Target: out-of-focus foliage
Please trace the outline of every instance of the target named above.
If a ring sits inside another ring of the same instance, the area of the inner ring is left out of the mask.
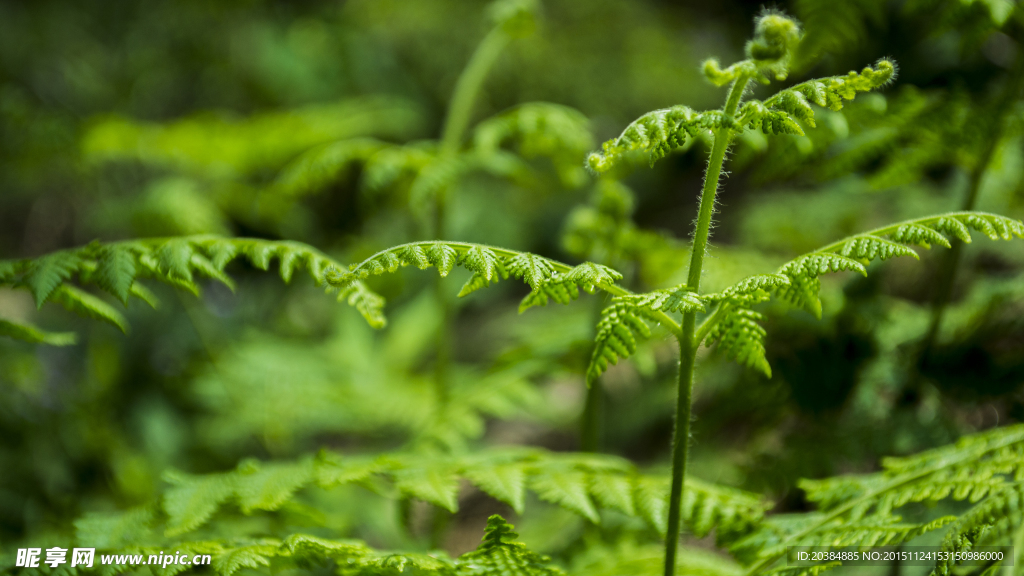
[[[758,5],[546,0],[496,57],[469,112],[468,126],[453,157],[440,151],[450,100],[466,64],[494,24],[485,4],[451,0],[352,0],[347,2],[69,2],[63,0],[0,4],[0,544],[4,566],[24,546],[75,543],[126,552],[175,546],[218,555],[217,571],[335,568],[478,573],[502,560],[550,574],[553,567],[515,545],[496,512],[514,520],[525,543],[571,574],[659,574],[676,350],[668,338],[634,338],[673,331],[661,315],[726,309],[708,333],[721,349],[703,353],[695,393],[690,473],[718,500],[694,497],[676,572],[733,576],[760,562],[750,551],[839,533],[858,541],[938,530],[951,551],[1020,531],[1016,426],[1024,417],[1022,245],[1018,242],[976,242],[959,249],[954,275],[940,254],[869,264],[885,243],[850,247],[828,268],[870,273],[791,274],[793,259],[843,238],[899,221],[970,208],[1021,219],[1024,164],[1021,147],[1021,11],[1013,2],[795,0],[777,6],[803,21],[783,103],[755,86],[719,200],[725,215],[713,233],[703,292],[714,300],[693,298],[686,289],[687,238],[710,140],[706,129],[727,121],[695,111],[719,106],[720,90],[704,81],[701,62],[738,60]],[[509,270],[510,261],[475,262],[436,285],[432,276],[401,267],[378,252],[392,246],[435,239],[431,214],[445,197],[443,238],[468,248],[474,242],[542,256]],[[584,154],[651,109],[664,132],[627,133],[654,168],[597,177],[584,169]],[[898,82],[824,109],[806,81],[860,69],[882,56],[900,64]],[[191,513],[214,500],[212,521],[182,536],[164,536],[183,485],[232,478],[175,510]],[[602,450],[628,458],[560,454],[577,449],[588,379],[601,391]],[[229,268],[198,239],[187,260],[159,248],[168,236],[252,237]],[[307,282],[280,283],[263,269],[300,263],[319,281],[335,262],[342,295],[361,311],[337,303]],[[781,315],[787,304],[760,297],[811,282],[815,305]],[[329,491],[320,475],[297,482],[286,471],[341,459]],[[713,532],[737,560],[701,537],[731,508],[737,529]],[[445,304],[436,289],[453,296],[512,273],[528,284],[507,281]],[[929,469],[928,477],[889,497],[888,487],[908,471]],[[387,298],[389,325],[374,331],[358,312],[378,324],[380,297]],[[509,453],[505,444],[536,446],[498,463],[479,459]],[[448,325],[450,361],[440,362],[438,335]],[[928,232],[888,239],[942,243]],[[997,426],[957,446],[921,452]],[[977,502],[963,504],[964,486],[979,488]],[[532,304],[583,301],[516,314]]]

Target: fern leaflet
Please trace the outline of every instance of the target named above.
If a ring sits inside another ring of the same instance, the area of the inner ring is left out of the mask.
[[[170,471],[164,478],[173,485],[164,495],[163,508],[167,515],[167,535],[176,536],[203,526],[222,505],[233,501],[247,514],[257,510],[277,510],[299,490],[312,484],[325,489],[349,483],[369,483],[371,478],[388,481],[399,495],[420,499],[452,511],[457,510],[462,477],[521,514],[527,489],[536,493],[541,499],[557,504],[596,523],[600,521],[597,505],[645,519],[654,528],[664,532],[667,513],[666,489],[669,478],[642,474],[630,462],[610,456],[550,453],[539,449],[495,450],[462,456],[430,457],[407,453],[395,453],[369,457],[347,456],[325,451],[316,456],[290,463],[261,464],[253,460],[243,461],[235,471],[197,476]],[[682,518],[700,536],[717,527],[721,536],[747,533],[761,517],[768,506],[754,494],[692,480],[687,485]]]
[[[983,212],[955,212],[906,221],[845,238],[783,264],[774,274],[752,276],[717,294],[710,294],[702,297],[707,303],[718,302],[720,307],[702,325],[695,337],[698,343],[707,338],[712,342],[718,340],[729,356],[770,376],[771,369],[764,357],[764,330],[757,323],[762,316],[749,310],[750,306],[767,300],[772,296],[804,309],[820,318],[822,305],[819,299],[820,276],[832,272],[853,271],[866,275],[868,262],[903,256],[918,257],[912,246],[928,248],[933,244],[950,247],[949,236],[970,243],[972,230],[981,232],[992,240],[1024,238],[1024,222]]]
[[[233,260],[243,257],[260,270],[267,270],[272,260],[278,259],[280,277],[288,283],[296,270],[305,268],[316,283],[323,285],[326,271],[342,266],[310,246],[296,242],[222,238],[213,236],[191,236],[174,238],[135,240],[103,244],[96,242],[80,248],[60,251],[34,259],[0,261],[0,284],[28,290],[40,308],[46,301],[52,301],[75,313],[112,324],[123,331],[127,331],[127,322],[122,314],[104,300],[82,289],[71,282],[74,277],[82,286],[93,285],[125,304],[133,295],[154,307],[157,299],[139,280],[152,279],[198,294],[197,275],[217,280],[233,288],[233,282],[223,269]],[[382,312],[383,299],[358,282],[352,282],[340,289],[328,286],[328,291],[339,291],[339,298],[356,307],[372,326],[383,326],[385,322]],[[7,322],[2,334],[33,342],[68,344],[72,341],[65,335],[47,335],[34,329]]]

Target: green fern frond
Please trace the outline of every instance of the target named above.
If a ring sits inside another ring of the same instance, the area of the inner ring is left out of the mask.
[[[50,300],[59,304],[69,311],[84,317],[108,323],[125,333],[129,330],[126,318],[109,304],[99,298],[72,285],[64,283],[59,286],[51,293]]]
[[[687,106],[678,105],[670,108],[653,111],[643,115],[625,128],[621,135],[602,144],[602,152],[592,152],[587,159],[588,166],[596,172],[601,173],[609,171],[619,163],[635,156],[644,158],[652,165],[673,150],[685,146],[690,139],[697,137],[701,133],[725,126],[739,130],[741,125],[727,118],[719,111],[696,112]]]
[[[614,302],[603,310],[598,323],[594,350],[587,370],[586,379],[588,386],[593,384],[608,368],[608,364],[616,364],[620,358],[628,358],[637,351],[637,336],[648,339],[651,334],[650,328],[644,320],[642,310],[629,302]]]
[[[460,456],[429,457],[411,453],[383,454],[373,458],[347,457],[324,451],[315,458],[289,463],[260,464],[247,459],[235,471],[198,476],[169,472],[164,478],[172,485],[164,495],[163,508],[167,515],[166,533],[172,537],[203,526],[222,505],[235,502],[245,513],[276,510],[294,497],[296,491],[315,484],[323,489],[356,482],[364,483],[373,478],[390,483],[398,495],[426,501],[456,512],[463,478],[486,493],[522,512],[527,489],[545,500],[599,523],[598,505],[645,519],[656,529],[665,531],[668,477],[641,474],[630,462],[611,456],[553,453],[538,449],[511,450],[493,450]],[[730,537],[748,532],[762,516],[768,506],[754,494],[697,481],[688,481],[682,507],[684,521],[696,534],[704,535],[713,528]]]
[[[368,97],[329,104],[310,106],[290,111],[266,113],[241,120],[211,113],[165,124],[143,123],[112,117],[94,125],[83,137],[83,153],[88,160],[101,161],[133,159],[152,165],[172,167],[187,172],[218,178],[244,176],[269,166],[276,166],[313,147],[340,140],[362,136],[407,137],[422,131],[423,114],[409,102],[391,97]]]
[[[743,104],[738,114],[738,124],[760,129],[766,134],[778,134],[783,133],[804,134],[796,120],[815,128],[813,104],[835,111],[842,110],[844,100],[853,100],[858,92],[873,91],[890,83],[896,77],[896,66],[892,61],[884,59],[879,61],[872,67],[865,67],[860,73],[852,71],[846,75],[810,80],[781,91],[764,101],[751,100]]]
[[[233,260],[243,257],[260,270],[267,270],[274,259],[278,260],[280,277],[288,283],[296,270],[305,268],[316,283],[322,286],[327,269],[339,269],[341,265],[310,246],[295,242],[221,238],[213,236],[191,236],[160,239],[135,240],[103,244],[96,242],[80,248],[60,251],[34,259],[0,261],[0,285],[29,290],[39,307],[51,300],[78,314],[112,324],[127,332],[127,322],[123,315],[105,301],[73,284],[73,279],[83,286],[93,285],[124,303],[133,295],[151,305],[156,305],[155,296],[138,280],[153,279],[198,294],[197,276],[215,279],[233,288],[233,282],[223,269]],[[351,282],[340,290],[329,286],[328,291],[339,291],[339,298],[356,307],[371,325],[379,327],[385,323],[382,313],[383,299],[358,282]],[[30,341],[69,344],[67,336],[47,335],[37,330],[8,323],[2,334]]]
[[[1024,478],[1024,425],[1014,425],[963,437],[955,444],[926,451],[909,457],[883,459],[884,471],[875,474],[842,476],[821,480],[803,480],[800,484],[810,502],[817,502],[820,512],[796,518],[774,517],[762,523],[761,529],[737,542],[733,551],[742,554],[758,550],[751,573],[770,564],[785,554],[785,546],[827,544],[833,546],[892,544],[950,525],[942,545],[949,551],[983,544],[1006,544],[1012,528],[1023,520],[1021,482]],[[919,525],[901,523],[892,512],[910,503],[935,503],[947,499],[966,501],[975,504],[958,518],[947,516]],[[951,565],[938,563],[937,573],[948,574]],[[1000,517],[1009,520],[1000,525]]]
[[[589,167],[598,172],[606,172],[632,154],[644,154],[651,164],[675,149],[683,146],[699,133],[724,127],[738,132],[747,127],[759,129],[766,134],[804,134],[799,122],[815,127],[813,104],[833,110],[842,110],[844,100],[853,99],[857,93],[876,89],[889,83],[896,75],[895,63],[883,59],[873,67],[866,67],[859,73],[851,71],[848,75],[811,80],[781,91],[764,101],[752,100],[743,104],[735,118],[728,118],[718,111],[696,112],[686,106],[678,106],[646,114],[628,126],[620,136],[603,144],[601,152],[594,152],[588,158]],[[734,69],[721,70],[713,60],[705,64],[705,73],[719,82],[728,83],[740,74],[752,74],[741,63]]]
[[[574,187],[581,185],[586,176],[580,163],[587,152],[595,146],[589,127],[589,120],[577,110],[561,105],[538,102],[518,105],[514,108],[479,124],[474,131],[474,148],[484,152],[497,150],[506,143],[514,143],[519,154],[525,158],[546,157],[552,159],[563,185]]]
[[[821,313],[820,290],[820,276],[832,272],[853,271],[866,275],[868,262],[903,256],[918,257],[912,246],[928,248],[933,244],[950,247],[949,236],[970,243],[972,230],[981,232],[992,240],[1024,238],[1024,223],[1018,220],[981,212],[956,212],[905,221],[846,238],[794,259],[780,266],[774,274],[752,276],[718,294],[711,294],[703,297],[707,303],[719,302],[719,307],[698,331],[695,341],[700,342],[707,336],[723,337],[723,342],[736,343],[740,348],[725,348],[729,356],[768,375],[772,372],[764,358],[763,338],[764,332],[748,308],[773,296],[820,317]],[[735,340],[724,338],[731,329]],[[723,322],[729,322],[728,327],[722,327]]]
[[[335,142],[314,148],[304,153],[286,167],[278,176],[272,187],[275,192],[291,196],[299,196],[320,190],[331,182],[338,180],[347,168],[353,163],[364,163],[389,145],[385,143],[371,138],[358,138]]]
[[[409,201],[414,208],[423,211],[434,199],[470,173],[481,172],[516,182],[527,183],[531,178],[529,168],[518,156],[502,150],[474,151],[459,154],[438,156],[421,169],[409,188]]]
[[[685,283],[671,288],[661,289],[646,293],[624,295],[615,297],[617,302],[629,303],[639,309],[647,311],[661,311],[669,313],[683,313],[699,311],[704,312],[704,304],[701,297],[687,288]]]
[[[77,340],[77,336],[71,332],[49,332],[32,325],[7,319],[0,318],[0,336],[4,336],[30,343],[45,344],[55,346],[66,346],[75,344]]]
[[[427,166],[436,159],[437,147],[435,142],[415,142],[404,146],[394,146],[386,147],[369,157],[365,165],[361,184],[364,189],[370,192],[378,192],[394,186],[404,178],[413,178],[417,175]]]
[[[770,379],[772,372],[765,356],[764,340],[767,332],[759,323],[764,317],[760,314],[748,309],[736,307],[730,307],[728,311],[714,327],[708,335],[708,343],[716,343],[720,349],[731,359],[749,368],[755,369]]]
[[[597,325],[594,350],[586,373],[586,380],[589,386],[598,379],[608,368],[608,364],[617,364],[618,360],[628,358],[637,351],[637,337],[649,338],[651,333],[645,319],[660,323],[664,321],[666,313],[680,313],[704,311],[704,303],[700,297],[691,291],[684,284],[676,287],[638,294],[625,294],[614,297],[610,305],[603,310]]]
[[[579,297],[580,288],[591,293],[598,289],[620,293],[625,291],[615,285],[622,275],[607,267],[592,263],[586,263],[573,267],[533,254],[468,243],[433,241],[406,244],[384,250],[343,272],[333,270],[326,275],[327,282],[343,290],[352,282],[377,275],[394,272],[403,267],[412,265],[422,270],[431,267],[436,267],[443,278],[457,265],[473,272],[472,276],[459,292],[459,296],[464,296],[509,276],[522,279],[532,289],[520,305],[520,311],[547,303],[549,299],[566,304]]]
[[[493,515],[488,518],[482,542],[476,550],[460,556],[456,562],[456,574],[468,576],[489,576],[499,574],[511,576],[564,576],[563,570],[550,566],[551,559],[528,550],[524,544],[514,541],[519,535],[513,531],[513,526],[507,523],[501,516]]]
[[[1013,537],[1018,534],[1024,522],[1024,484],[1016,483],[1000,487],[959,517],[946,533],[941,544],[942,550],[952,554],[939,560],[932,572],[932,576],[949,576],[958,564],[955,554],[961,554],[971,551],[975,546],[996,545],[1019,545]]]
[[[148,566],[155,576],[170,576],[194,568],[190,563],[161,565],[159,555],[169,549],[192,560],[195,555],[210,555],[212,573],[218,576],[233,576],[243,569],[259,569],[268,567],[273,571],[304,566],[311,561],[331,560],[346,574],[396,574],[410,570],[418,574],[482,576],[564,576],[563,571],[551,565],[550,558],[534,553],[519,541],[511,525],[498,515],[490,516],[481,543],[476,549],[453,560],[442,552],[421,553],[377,550],[358,540],[339,540],[304,534],[292,534],[284,538],[237,538],[230,540],[172,541],[154,545],[152,536],[155,521],[152,516],[132,510],[121,514],[93,515],[79,521],[78,542],[95,547],[100,551],[115,551],[120,555],[138,555],[146,562],[150,556],[158,556],[158,563]],[[134,532],[124,538],[110,538],[99,531],[104,528],[117,530],[132,525]],[[105,566],[104,576],[112,576],[131,570],[131,564]],[[87,575],[92,570],[63,566],[60,571],[69,576]],[[43,566],[38,572],[50,573]]]

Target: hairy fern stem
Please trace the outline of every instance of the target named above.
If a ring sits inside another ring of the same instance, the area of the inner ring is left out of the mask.
[[[694,339],[696,328],[696,312],[684,313],[681,332],[678,337],[680,353],[677,400],[673,438],[672,459],[672,474],[666,542],[664,576],[674,576],[681,524],[681,505],[689,447],[692,391],[697,347],[699,343]],[[732,130],[724,126],[715,130],[713,144],[699,205],[698,218],[693,238],[690,264],[688,272],[687,287],[692,292],[698,292],[708,240],[723,163],[732,137]],[[742,73],[732,84],[723,111],[728,118],[735,114],[750,77]]]

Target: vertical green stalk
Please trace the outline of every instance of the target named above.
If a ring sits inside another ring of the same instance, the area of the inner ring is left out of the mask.
[[[974,210],[984,175],[993,158],[1006,127],[1008,114],[1019,97],[1024,83],[1024,55],[1018,50],[1018,55],[1003,92],[996,104],[991,127],[991,131],[986,140],[985,145],[971,174],[967,195],[961,207],[963,211]],[[941,264],[933,301],[932,315],[928,331],[921,347],[920,362],[926,363],[937,338],[952,291],[963,248],[963,242],[955,239]]]
[[[594,382],[587,388],[584,408],[580,423],[581,445],[581,451],[593,453],[601,451],[602,445],[602,423],[604,396],[604,391],[599,382]]]
[[[480,89],[494,63],[510,40],[508,33],[499,25],[490,31],[478,46],[466,67],[458,78],[448,110],[441,137],[439,155],[443,161],[459,153]],[[454,318],[451,302],[438,276],[435,286],[436,299],[442,315],[437,341],[435,371],[435,385],[439,406],[447,401],[447,389],[448,373],[452,355],[451,328]],[[435,199],[433,237],[438,240],[443,240],[447,233],[447,190],[441,189]]]
[[[681,524],[681,505],[689,448],[691,405],[697,345],[694,338],[696,322],[696,313],[686,313],[683,317],[682,332],[679,338],[680,359],[679,364],[677,400],[672,449],[672,474],[666,542],[664,576],[674,576]],[[713,144],[700,200],[697,224],[693,238],[690,264],[688,272],[687,286],[690,291],[698,293],[703,265],[721,172],[727,150],[733,134],[727,126],[715,130]],[[732,84],[724,110],[725,115],[730,118],[735,114],[749,79],[747,75],[741,75]]]

